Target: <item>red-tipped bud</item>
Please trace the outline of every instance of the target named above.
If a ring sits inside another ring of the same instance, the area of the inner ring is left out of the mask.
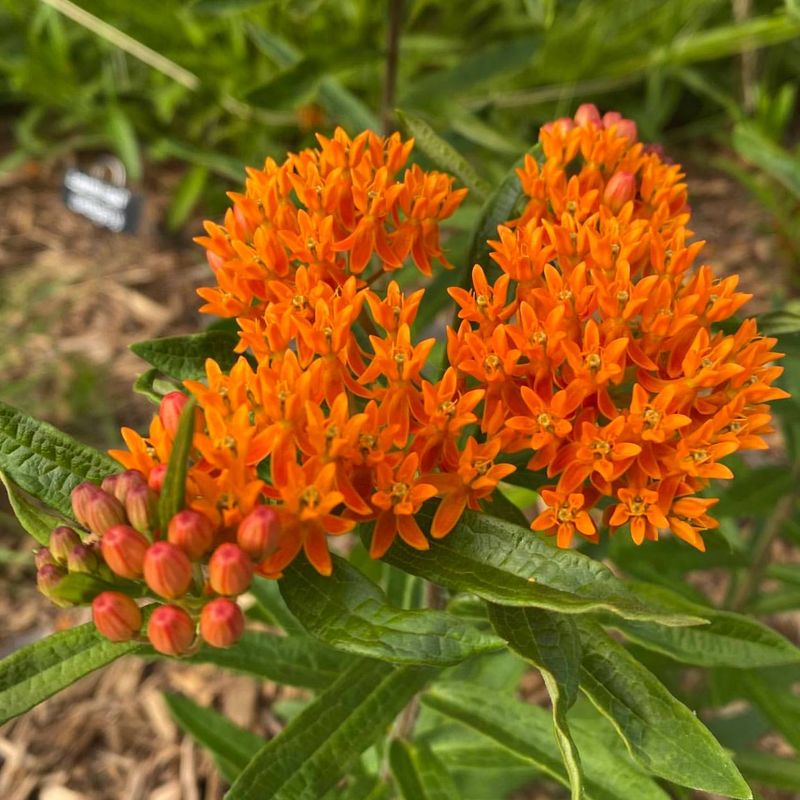
[[[602,122],[601,116],[597,107],[594,104],[586,103],[579,106],[574,117],[576,124],[581,125],[585,125],[591,123],[601,126]]]
[[[112,591],[106,591],[96,596],[92,603],[92,614],[94,623],[100,633],[113,642],[126,642],[134,638],[141,628],[142,622],[141,611],[133,599],[121,593]]]
[[[616,214],[624,205],[635,197],[637,189],[635,176],[629,172],[623,171],[618,171],[611,177],[606,186],[603,196],[603,200],[611,209]]]
[[[249,556],[238,546],[232,543],[226,543],[219,546],[213,553],[209,562],[208,576],[210,585],[214,592],[224,595],[236,595],[246,591],[250,584],[253,573],[253,564]]]
[[[259,561],[273,552],[277,547],[278,528],[277,523],[277,515],[271,507],[264,505],[260,505],[244,518],[238,528],[236,537],[238,545],[255,561]]]
[[[236,643],[241,636],[245,625],[244,617],[240,608],[234,601],[226,598],[217,598],[203,607],[200,618],[200,633],[202,638],[213,647],[226,648]]]
[[[67,568],[70,573],[94,573],[97,569],[99,565],[99,560],[96,551],[92,546],[83,544],[78,544],[69,552],[67,560]]]
[[[41,547],[34,553],[34,562],[37,569],[38,570],[48,565],[56,565],[56,562],[52,555],[51,551],[46,547]]]
[[[638,133],[636,123],[632,120],[624,118],[619,112],[607,112],[603,117],[603,124],[606,129],[614,127],[617,135],[629,139],[632,143],[636,141]]]
[[[127,471],[106,477],[101,484],[101,489],[107,493],[113,495],[119,502],[124,504],[127,496],[131,489],[140,486],[146,486],[147,482],[143,474],[137,470],[125,470]]]
[[[148,532],[154,527],[156,516],[158,498],[154,491],[148,487],[146,483],[129,488],[124,501],[125,509],[130,524],[137,530],[143,533]]]
[[[187,555],[179,548],[170,542],[162,541],[154,544],[148,548],[144,558],[144,578],[149,588],[159,595],[172,599],[184,595],[190,587],[192,579],[192,567]]]
[[[148,478],[148,487],[157,493],[160,493],[163,485],[167,470],[167,464],[159,464],[152,469]]]
[[[49,548],[52,558],[57,562],[62,564],[66,563],[70,552],[73,548],[81,543],[81,539],[73,529],[65,526],[59,526],[52,531],[49,542]]]
[[[136,579],[142,576],[145,555],[149,546],[148,540],[139,532],[127,525],[115,525],[107,530],[100,542],[101,551],[104,561],[115,574],[123,578]]]
[[[52,564],[46,564],[37,571],[37,587],[42,594],[60,605],[68,605],[68,603],[62,603],[54,598],[53,593],[58,586],[65,575],[65,571],[59,566]]]
[[[126,522],[126,517],[124,509],[120,502],[112,495],[106,493],[99,489],[88,502],[86,508],[86,524],[92,532],[102,536],[112,526]]]
[[[182,412],[188,400],[188,396],[179,391],[174,391],[167,394],[162,398],[159,410],[159,417],[167,433],[174,437],[177,430]]]
[[[198,560],[210,550],[214,542],[214,526],[203,514],[191,509],[185,509],[176,514],[169,520],[167,535],[168,540],[186,553],[191,560]]]
[[[88,509],[90,501],[101,491],[99,487],[92,483],[88,482],[83,482],[73,489],[71,495],[71,501],[74,515],[76,520],[82,525],[88,525]]]
[[[166,655],[177,656],[183,655],[191,649],[195,635],[195,625],[188,613],[179,607],[173,606],[161,606],[152,613],[147,626],[147,634],[151,643],[156,650]]]

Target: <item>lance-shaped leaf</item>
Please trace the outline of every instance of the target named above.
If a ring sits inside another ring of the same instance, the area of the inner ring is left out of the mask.
[[[92,448],[82,444],[49,424],[35,419],[0,401],[0,469],[18,486],[46,505],[71,518],[72,514],[70,495],[75,486],[84,481],[98,482],[108,475],[120,470],[119,465],[109,457]]]
[[[375,660],[358,660],[324,692],[291,722],[282,733],[263,747],[238,778],[225,800],[317,800],[338,781],[358,755],[383,734],[399,712],[435,672],[429,668],[413,667],[396,668]]]
[[[352,663],[352,659],[306,636],[296,636],[286,637],[254,631],[246,631],[233,647],[222,649],[203,646],[197,654],[181,660],[197,663],[210,663],[223,668],[251,675],[278,683],[315,689],[325,688],[336,679],[343,669]],[[148,648],[146,654],[156,656],[155,652]]]
[[[4,485],[13,512],[23,529],[41,545],[48,545],[51,531],[56,527],[63,524],[63,519],[52,514],[40,508],[0,470],[0,481]]]
[[[161,338],[142,341],[130,345],[130,349],[137,355],[165,374],[179,380],[193,379],[197,380],[205,378],[205,361],[210,358],[217,362],[223,371],[229,371],[240,356],[233,351],[239,341],[236,332],[215,329],[196,334]]]
[[[580,687],[598,710],[611,721],[633,757],[650,772],[682,786],[734,798],[749,800],[752,796],[749,788],[727,753],[692,711],[675,698],[658,679],[596,624],[580,621],[580,630],[584,653]]]
[[[518,701],[506,693],[475,684],[458,682],[440,682],[431,687],[422,695],[424,704],[468,726],[530,764],[546,775],[566,786],[569,782],[553,732],[550,715],[542,708]],[[627,761],[619,757],[593,736],[587,736],[580,739],[584,776],[584,789],[587,800],[619,800],[624,797],[639,800],[668,800],[668,797],[652,779],[643,774]]]
[[[190,699],[180,694],[165,694],[164,699],[173,717],[181,728],[212,754],[223,775],[228,781],[233,782],[238,775],[255,755],[267,743],[263,738],[235,724],[226,717],[211,709],[200,706]]]
[[[458,177],[465,185],[482,199],[491,192],[491,187],[453,146],[438,135],[428,123],[415,115],[397,110],[397,117],[405,132],[415,140],[415,146],[420,150],[439,168]]]
[[[572,800],[580,800],[583,791],[580,757],[567,722],[567,711],[574,703],[578,693],[581,659],[581,647],[577,627],[573,618],[541,609],[530,608],[526,609],[489,604],[489,617],[497,633],[508,641],[509,647],[535,666],[541,673],[551,700],[554,728],[556,736],[569,779]]]
[[[112,643],[100,635],[92,622],[47,637],[35,643],[22,648],[0,662],[0,724],[24,712],[93,671],[112,662],[121,656],[139,651],[140,645],[136,642]]]
[[[397,538],[383,559],[389,563],[438,584],[473,593],[489,601],[504,605],[531,606],[572,614],[604,610],[624,618],[654,621],[667,625],[690,625],[704,622],[700,618],[675,612],[641,601],[601,563],[573,550],[561,550],[550,547],[529,530],[486,515],[466,511],[452,532],[442,539],[431,543],[428,551],[415,550]],[[430,526],[430,509],[426,506],[417,518],[423,527]]]
[[[412,743],[395,739],[391,744],[389,753],[391,769],[404,800],[459,800],[460,795],[452,778],[445,767],[425,743]]]
[[[800,761],[796,758],[785,758],[761,751],[744,751],[736,754],[735,761],[746,777],[753,782],[795,793],[800,797]]]
[[[296,559],[279,582],[281,593],[289,609],[307,631],[315,637],[337,649],[401,664],[448,665],[459,663],[471,655],[496,650],[504,646],[504,640],[479,630],[464,620],[441,611],[425,610],[404,610],[389,604],[382,590],[343,558],[333,557],[334,567],[331,577],[322,576],[304,559]]]
[[[186,403],[182,411],[173,443],[159,499],[159,515],[162,529],[166,529],[170,519],[184,507],[186,491],[186,478],[188,470],[188,460],[193,438],[196,402],[195,398],[190,398]]]
[[[689,628],[666,628],[652,624],[614,620],[611,624],[623,632],[629,639],[646,648],[660,653],[680,662],[705,666],[724,666],[736,668],[754,668],[781,665],[800,662],[800,649],[774,630],[753,619],[735,613],[713,609],[690,601],[667,589],[637,582],[637,594],[681,613],[693,614],[707,618],[711,624]]]

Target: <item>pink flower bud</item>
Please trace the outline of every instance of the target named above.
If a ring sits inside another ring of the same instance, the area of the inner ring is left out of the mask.
[[[574,117],[576,124],[582,126],[592,123],[597,125],[598,127],[602,125],[601,117],[598,109],[594,104],[586,103],[579,106]]]
[[[210,550],[214,542],[214,526],[203,514],[191,509],[187,509],[179,512],[172,517],[168,524],[167,539],[186,553],[190,559],[194,561],[198,560]]]
[[[34,562],[37,569],[38,570],[47,565],[57,565],[48,547],[41,547],[34,553]]]
[[[167,394],[162,398],[159,410],[159,417],[167,433],[173,437],[176,433],[182,412],[188,400],[188,396],[179,391],[174,391]]]
[[[167,464],[159,464],[152,469],[148,478],[148,485],[155,493],[160,493],[163,485],[167,469]]]
[[[158,608],[152,613],[147,626],[147,634],[151,643],[156,650],[166,655],[179,656],[189,651],[192,646],[195,635],[195,625],[188,613],[179,607],[166,605]]]
[[[77,545],[69,552],[67,560],[67,568],[70,573],[92,573],[96,571],[99,565],[99,560],[96,552],[93,546],[82,544]]]
[[[143,533],[150,532],[154,526],[156,517],[158,498],[154,491],[144,482],[140,485],[132,486],[127,493],[124,502],[126,513],[130,524],[137,530]]]
[[[635,197],[637,189],[636,180],[633,174],[623,171],[619,171],[613,175],[606,185],[603,197],[604,202],[609,206],[614,213],[618,213],[624,205]]]
[[[99,487],[90,482],[83,482],[73,489],[71,495],[71,501],[74,515],[76,520],[82,525],[88,525],[88,506],[90,501],[101,491]]]
[[[210,585],[214,592],[224,595],[236,595],[246,591],[250,584],[253,573],[253,564],[249,556],[238,546],[232,543],[224,543],[215,550],[210,559],[208,575]]]
[[[67,562],[68,555],[73,548],[81,543],[81,539],[73,529],[65,526],[59,526],[52,531],[49,542],[49,548],[52,558],[57,562],[63,564]]]
[[[156,543],[149,547],[145,555],[143,568],[145,581],[150,589],[160,595],[171,599],[180,597],[186,593],[192,583],[192,567],[187,555],[179,548],[170,542],[162,541]]]
[[[64,569],[56,565],[50,564],[46,564],[37,571],[37,588],[43,595],[54,602],[58,605],[70,605],[55,599],[53,595],[54,590],[58,587],[66,573]]]
[[[102,536],[110,527],[127,522],[123,506],[114,496],[98,490],[88,502],[86,506],[86,524],[92,532]]]
[[[113,495],[119,502],[124,504],[128,493],[135,487],[142,486],[146,486],[147,482],[143,474],[137,470],[127,470],[125,471],[105,478],[101,484],[101,489],[107,493]]]
[[[270,506],[260,505],[244,518],[239,525],[236,536],[238,545],[255,561],[259,561],[273,552],[277,547],[278,526],[276,513]]]
[[[141,628],[142,622],[141,611],[133,599],[121,593],[112,591],[106,591],[96,596],[92,603],[92,614],[94,623],[100,633],[113,642],[126,642],[134,638]]]
[[[235,602],[226,598],[216,598],[203,607],[200,618],[200,633],[202,638],[213,647],[222,648],[230,647],[238,641],[244,629],[245,621],[241,610]]]
[[[637,138],[637,127],[635,122],[625,118],[618,112],[607,112],[603,117],[603,124],[606,129],[614,128],[618,136],[627,138],[633,143]]]
[[[128,525],[121,524],[110,527],[101,539],[100,544],[103,559],[112,571],[120,577],[131,579],[137,579],[142,576],[145,556],[149,546],[148,540],[139,532]]]

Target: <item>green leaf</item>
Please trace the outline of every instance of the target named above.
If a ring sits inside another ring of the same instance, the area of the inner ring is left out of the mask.
[[[795,750],[800,750],[800,698],[793,694],[786,684],[773,685],[771,681],[754,671],[746,671],[741,675],[746,695],[758,708],[771,723],[783,736]]]
[[[208,168],[203,165],[193,165],[183,177],[174,192],[167,212],[166,221],[167,230],[174,232],[183,226],[199,201],[208,180],[209,174]]]
[[[214,756],[226,780],[233,782],[238,775],[266,742],[263,738],[233,723],[226,717],[211,709],[200,706],[190,699],[182,695],[165,693],[163,697],[173,717],[179,726]]]
[[[574,614],[605,610],[625,618],[655,621],[668,625],[699,624],[702,619],[673,612],[643,603],[601,563],[576,551],[555,549],[542,541],[528,529],[467,510],[451,533],[443,539],[431,541],[429,551],[418,551],[397,539],[383,558],[388,563],[438,584],[473,593],[489,601],[503,605],[530,606]],[[423,528],[430,525],[431,509],[426,505],[417,517]]]
[[[282,684],[318,689],[325,688],[340,675],[342,670],[352,662],[348,657],[305,636],[285,637],[246,629],[240,640],[231,648],[222,649],[203,646],[198,653],[180,660],[196,663],[210,663],[223,668],[243,673]],[[157,656],[157,652],[148,650],[148,655]]]
[[[800,794],[800,762],[795,758],[784,758],[760,751],[744,751],[735,754],[735,761],[746,778],[752,782]]]
[[[739,614],[717,610],[694,603],[667,589],[643,583],[637,585],[637,594],[678,612],[702,616],[710,621],[709,625],[687,628],[667,628],[652,624],[614,620],[610,624],[625,634],[627,638],[646,648],[659,652],[677,661],[709,667],[722,666],[745,669],[796,663],[800,663],[800,650],[788,640],[772,629],[755,620]]]
[[[543,708],[518,701],[506,693],[475,684],[456,682],[439,682],[428,689],[423,696],[423,704],[459,721],[494,741],[506,750],[525,760],[546,775],[564,785],[570,786],[553,733],[551,716]],[[669,800],[667,796],[652,779],[644,775],[626,760],[619,757],[600,740],[593,736],[583,736],[580,740],[584,772],[585,793],[588,800],[618,800],[632,798],[639,800]]]
[[[611,721],[633,757],[650,772],[680,785],[699,790],[745,800],[752,797],[750,790],[726,752],[692,711],[673,697],[660,681],[619,644],[605,634],[598,625],[581,621],[580,629],[584,652],[581,681],[581,688],[598,710]]]
[[[374,660],[359,660],[336,680],[274,739],[261,749],[237,780],[225,800],[316,800],[334,785],[358,755],[383,734],[399,712],[434,673],[431,669],[415,667],[396,668]]]
[[[170,454],[160,496],[158,509],[162,529],[166,530],[169,520],[185,506],[186,478],[188,470],[188,460],[194,433],[196,400],[192,396],[186,403],[182,411]]]
[[[288,567],[279,583],[281,593],[289,609],[307,631],[320,640],[340,650],[396,663],[440,666],[456,664],[475,654],[493,651],[503,647],[503,640],[482,632],[463,620],[441,611],[425,610],[404,610],[389,604],[382,590],[344,559],[333,556],[334,569],[331,576],[322,576],[304,559],[297,559]]]
[[[249,591],[255,598],[258,604],[276,624],[289,634],[302,633],[303,628],[287,607],[285,602],[281,596],[279,585],[280,581],[256,576],[251,584]]]
[[[481,199],[485,198],[491,191],[491,187],[453,146],[439,136],[429,124],[420,118],[412,114],[397,110],[396,114],[406,134],[414,138],[416,146],[439,168],[445,172],[455,175],[472,191]]]
[[[219,15],[226,14],[236,14],[268,4],[269,0],[198,0],[190,6],[192,11],[199,14]]]
[[[318,90],[318,98],[321,105],[331,118],[353,131],[371,130],[375,132],[380,132],[381,128],[380,122],[367,105],[356,95],[348,89],[337,79],[330,77],[325,77],[320,83]]]
[[[800,158],[790,153],[761,133],[755,125],[751,123],[744,122],[736,125],[733,132],[732,141],[735,148],[742,157],[760,169],[782,185],[798,199],[800,199]]]
[[[156,405],[159,405],[164,395],[157,390],[155,384],[162,374],[161,371],[155,368],[150,368],[138,376],[134,382],[133,387],[133,391],[146,397]]]
[[[551,700],[554,729],[569,780],[572,800],[580,800],[583,792],[580,757],[571,734],[567,720],[567,711],[577,699],[581,661],[581,645],[575,620],[569,617],[540,609],[524,609],[488,604],[489,617],[497,633],[508,641],[509,647],[535,666],[541,673]]]
[[[199,334],[169,337],[142,341],[131,345],[130,349],[137,355],[165,374],[179,380],[193,379],[200,380],[206,377],[205,364],[207,359],[214,359],[223,371],[229,371],[240,356],[233,351],[239,342],[237,333],[223,330],[210,330]]]
[[[40,508],[27,497],[1,470],[0,479],[6,490],[9,502],[13,512],[23,529],[35,539],[41,545],[47,546],[52,530],[62,524],[63,520]]]
[[[47,637],[35,643],[22,648],[0,662],[0,724],[28,710],[91,672],[112,662],[123,655],[137,652],[141,646],[136,642],[112,643],[98,633],[92,622]]]
[[[18,486],[46,505],[72,519],[70,495],[75,486],[84,481],[98,482],[106,476],[120,470],[119,465],[109,457],[81,443],[47,423],[39,421],[0,401],[0,469]]]
[[[499,490],[495,490],[487,500],[483,501],[482,509],[483,513],[496,517],[509,523],[523,527],[528,527],[528,522],[525,516],[518,506],[511,501],[504,493]]]
[[[490,250],[488,241],[498,239],[498,226],[507,222],[514,216],[517,207],[523,197],[522,187],[516,170],[523,165],[523,159],[519,159],[508,172],[500,184],[485,202],[471,234],[469,247],[466,261],[468,268],[464,276],[466,286],[470,286],[472,265],[479,264],[487,269],[495,265],[489,256]],[[541,157],[541,147],[537,145],[527,152],[539,160]]]
[[[404,800],[460,800],[460,795],[452,778],[444,766],[425,743],[412,743],[396,739],[391,742],[389,754],[391,768],[401,794]]]
[[[117,155],[124,165],[129,179],[139,181],[142,176],[142,163],[139,145],[134,127],[128,115],[120,106],[112,106],[108,111],[108,134],[112,145]]]

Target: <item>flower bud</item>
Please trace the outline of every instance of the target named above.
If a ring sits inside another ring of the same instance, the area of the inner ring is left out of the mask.
[[[171,436],[175,436],[183,409],[188,401],[188,396],[179,391],[174,391],[167,394],[162,398],[158,413],[161,421],[167,433]]]
[[[210,585],[214,592],[224,595],[236,595],[246,591],[250,584],[253,572],[253,564],[249,556],[238,546],[232,543],[224,543],[215,550],[210,559],[208,575]]]
[[[164,654],[174,656],[182,655],[189,651],[193,643],[195,635],[195,625],[188,613],[179,607],[166,605],[158,608],[153,612],[148,622],[147,631],[148,638],[155,649]]]
[[[191,509],[185,509],[174,515],[168,523],[167,537],[169,541],[185,552],[191,560],[195,561],[200,559],[214,544],[214,526],[203,514]]]
[[[92,614],[94,623],[100,633],[113,642],[124,642],[129,641],[139,632],[142,622],[141,611],[133,599],[121,593],[112,591],[106,591],[96,596],[92,603]]]
[[[148,487],[158,494],[162,489],[167,469],[167,464],[159,464],[152,469],[148,478]]]
[[[629,139],[632,143],[636,141],[638,133],[636,123],[632,120],[624,118],[619,112],[607,112],[603,117],[603,124],[606,129],[614,127],[617,135]]]
[[[260,505],[244,518],[239,525],[236,536],[238,545],[255,561],[260,561],[277,548],[277,537],[278,533],[277,516],[273,508],[265,505]]]
[[[73,529],[65,526],[59,526],[52,531],[49,542],[49,550],[52,557],[56,562],[63,564],[67,562],[68,555],[73,548],[81,543],[81,539]]]
[[[140,485],[132,486],[127,493],[124,502],[125,510],[130,524],[137,530],[143,533],[149,532],[155,526],[158,498],[154,491],[144,482]]]
[[[86,545],[81,543],[75,546],[69,553],[67,559],[67,568],[70,573],[92,573],[96,571],[99,565],[99,560],[96,551],[92,546]]]
[[[121,578],[136,579],[142,577],[145,555],[149,546],[148,540],[139,532],[128,525],[115,525],[108,529],[101,539],[100,544],[103,559],[112,571]]]
[[[579,106],[575,114],[574,119],[576,123],[581,126],[592,123],[602,127],[602,120],[599,111],[595,105],[590,103],[586,103]]]
[[[74,515],[76,520],[82,525],[88,525],[88,506],[90,501],[97,493],[101,492],[100,488],[91,482],[83,482],[73,489],[71,495],[71,501]]]
[[[234,601],[226,598],[216,598],[203,607],[200,618],[200,633],[202,638],[213,647],[226,648],[236,643],[241,636],[245,625],[244,617],[240,608]]]
[[[96,493],[91,497],[86,506],[86,524],[91,531],[101,536],[112,526],[126,522],[126,517],[124,509],[119,501],[112,495],[98,489]]]
[[[42,547],[35,551],[34,558],[34,562],[37,569],[38,570],[47,565],[56,565],[56,562],[52,555],[51,551],[46,547]]]
[[[632,173],[624,171],[617,171],[610,179],[606,185],[603,197],[604,202],[609,206],[614,213],[618,213],[624,205],[635,197],[637,189],[636,180]]]
[[[144,558],[144,578],[149,588],[159,595],[172,599],[184,595],[190,587],[192,579],[192,567],[187,555],[179,548],[170,542],[162,541],[154,544],[148,548]]]
[[[55,590],[57,589],[65,575],[65,571],[59,566],[50,564],[46,564],[37,571],[37,587],[39,591],[56,605],[60,607],[67,607],[73,604],[69,602],[58,598],[55,594]]]
[[[127,496],[131,489],[138,486],[146,486],[147,482],[143,474],[137,470],[126,470],[126,471],[106,477],[101,484],[101,489],[107,493],[113,495],[119,502],[124,504]]]

